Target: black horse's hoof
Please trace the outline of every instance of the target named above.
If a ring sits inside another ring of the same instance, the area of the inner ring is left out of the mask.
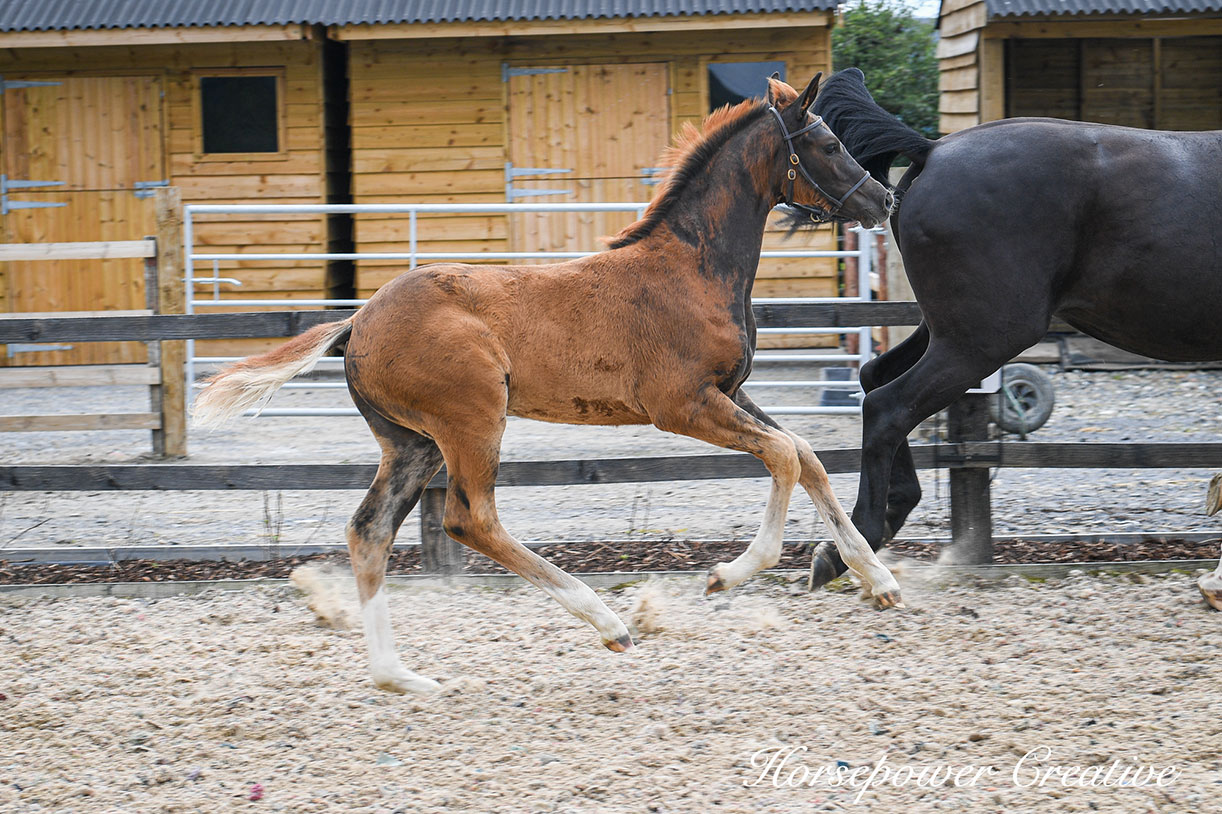
[[[825,555],[823,549],[821,548],[816,550],[812,557],[812,561],[809,584],[809,589],[813,591],[824,586],[839,576],[830,558]]]

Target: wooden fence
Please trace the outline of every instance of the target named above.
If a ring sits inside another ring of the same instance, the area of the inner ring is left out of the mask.
[[[146,365],[130,364],[0,368],[0,389],[124,385],[148,386],[150,406],[148,412],[0,415],[0,432],[34,431],[151,430],[153,454],[163,457],[178,457],[186,454],[186,395],[183,374],[185,343],[152,334],[144,337],[117,337],[140,339],[148,344],[148,361]],[[0,315],[0,332],[8,338],[0,341],[5,345],[89,341],[70,330],[58,338],[39,335],[40,331],[21,327],[35,323],[64,321],[67,325],[85,324],[92,319],[142,318],[183,312],[181,205],[177,189],[158,189],[156,203],[157,237],[143,240],[29,244],[0,244],[0,262],[39,260],[143,258],[145,262],[146,311],[98,311]]]
[[[987,440],[986,396],[967,396],[952,408],[949,442],[913,446],[916,467],[950,469],[952,536],[967,562],[990,562],[992,545],[989,503],[989,468],[996,467],[1113,468],[1222,468],[1222,443],[1052,443]],[[325,489],[365,489],[372,480],[377,465],[263,465],[207,466],[157,464],[105,466],[0,466],[0,491],[312,490]],[[348,317],[350,310],[183,315],[43,316],[0,320],[0,342],[34,342],[136,340],[153,342],[189,339],[291,336],[317,324]],[[764,477],[766,472],[756,458],[741,453],[691,456],[502,463],[497,481],[500,486],[537,486]],[[915,302],[757,304],[754,311],[760,327],[898,326],[916,324],[920,313]],[[446,537],[440,526],[445,484],[444,471],[430,484],[422,500],[420,512],[425,570],[449,574],[461,568],[463,547]],[[859,470],[860,451],[854,448],[816,451],[830,473],[851,473]]]

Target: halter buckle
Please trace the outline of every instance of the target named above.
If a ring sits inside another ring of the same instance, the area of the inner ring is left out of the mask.
[[[795,165],[799,165],[799,158],[795,151],[790,153],[789,159],[791,164]]]
[[[790,168],[787,173],[787,176],[790,181],[796,180],[796,173],[795,169]]]

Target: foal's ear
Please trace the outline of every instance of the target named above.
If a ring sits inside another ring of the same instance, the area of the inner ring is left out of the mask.
[[[774,72],[768,81],[768,86],[766,96],[767,103],[779,109],[783,108],[793,102],[798,95],[796,90],[779,78],[779,72]]]
[[[823,73],[819,71],[812,79],[802,94],[799,100],[799,107],[800,113],[804,114],[815,99],[818,93],[818,89]]]

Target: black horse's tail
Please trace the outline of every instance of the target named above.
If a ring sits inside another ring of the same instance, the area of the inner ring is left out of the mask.
[[[907,156],[919,170],[935,143],[909,127],[877,104],[865,86],[865,75],[858,68],[849,68],[838,72],[825,81],[820,89],[813,108],[816,115],[821,115],[851,156],[879,182],[889,187],[888,170],[898,154]]]

